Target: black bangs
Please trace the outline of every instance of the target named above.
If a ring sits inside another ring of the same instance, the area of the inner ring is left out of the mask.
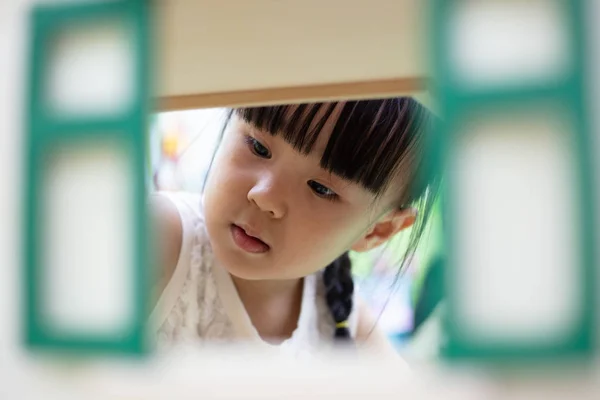
[[[421,163],[423,130],[428,128],[429,112],[411,97],[376,100],[351,101],[342,103],[322,103],[235,109],[235,114],[258,129],[282,138],[305,156],[313,151],[319,135],[324,132],[330,135],[320,161],[320,167],[342,178],[359,184],[376,195],[381,194],[404,162],[409,161],[406,166],[412,169]],[[415,171],[407,171],[408,176],[412,176]]]

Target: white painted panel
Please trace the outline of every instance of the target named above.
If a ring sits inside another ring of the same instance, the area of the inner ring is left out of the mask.
[[[122,332],[131,321],[133,310],[132,272],[133,268],[133,227],[131,223],[133,182],[127,155],[118,148],[102,145],[86,148],[73,146],[56,152],[49,166],[44,184],[44,216],[43,247],[44,251],[42,288],[44,317],[49,328],[61,333],[79,333],[103,335],[113,335]]]
[[[459,325],[477,341],[555,341],[568,333],[580,307],[579,267],[580,263],[579,240],[578,186],[568,127],[555,116],[542,112],[533,112],[527,115],[502,115],[475,119],[468,124],[453,156],[449,172],[453,183],[456,241],[453,283],[458,289]]]
[[[50,48],[50,59],[47,72],[46,102],[55,113],[67,115],[112,115],[123,111],[132,102],[135,88],[135,65],[134,54],[131,44],[131,32],[123,21],[99,21],[94,25],[77,25],[66,28],[54,39]]]
[[[463,0],[457,3],[450,20],[450,54],[453,67],[461,79],[470,84],[484,85],[493,84],[497,85],[534,80],[544,80],[564,74],[569,65],[569,34],[562,2],[554,0],[491,0],[485,1]]]

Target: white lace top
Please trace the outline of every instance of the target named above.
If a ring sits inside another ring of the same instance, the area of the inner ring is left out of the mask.
[[[263,341],[258,334],[244,308],[230,275],[222,268],[214,258],[205,228],[200,195],[185,193],[160,193],[175,204],[180,214],[183,230],[183,239],[178,263],[171,279],[164,290],[152,315],[152,319],[157,325],[159,348],[184,341],[205,340],[224,341],[233,340],[250,342],[268,348],[282,350],[295,356],[309,354],[316,351],[325,344],[333,343],[335,324],[326,304],[321,272],[308,276],[304,280],[303,297],[297,327],[290,338],[278,345],[273,345]],[[352,312],[349,319],[349,328],[352,335],[356,335],[357,321],[356,312]]]

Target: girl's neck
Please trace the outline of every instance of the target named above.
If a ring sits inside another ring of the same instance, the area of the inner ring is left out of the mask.
[[[232,279],[242,302],[251,321],[258,333],[264,340],[271,342],[278,342],[290,337],[296,328],[301,309],[303,290],[303,279],[281,280],[245,280],[232,275]]]

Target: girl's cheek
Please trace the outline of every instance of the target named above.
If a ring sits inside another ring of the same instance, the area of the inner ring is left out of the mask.
[[[248,167],[251,163],[252,159],[249,157],[252,156],[249,150],[244,143],[240,143],[240,141],[232,141],[228,149],[227,154],[227,158],[230,164],[239,168]]]
[[[333,234],[337,234],[340,232],[344,232],[352,228],[351,215],[348,215],[343,206],[332,204],[326,200],[322,199],[318,199],[323,203],[306,201],[296,205],[303,208],[303,223],[307,223],[311,225],[311,229],[317,229],[320,231],[324,230]],[[296,198],[301,200],[301,195]]]
[[[244,162],[243,157],[243,153],[236,144],[232,138],[230,138],[222,144],[216,156],[215,161],[212,168],[214,168],[220,174],[230,171],[236,168],[241,168]]]
[[[220,183],[228,183],[228,190],[235,190],[236,192],[245,188],[254,180],[258,172],[251,162],[250,163],[238,154],[232,154],[225,157],[218,167],[218,171]]]

